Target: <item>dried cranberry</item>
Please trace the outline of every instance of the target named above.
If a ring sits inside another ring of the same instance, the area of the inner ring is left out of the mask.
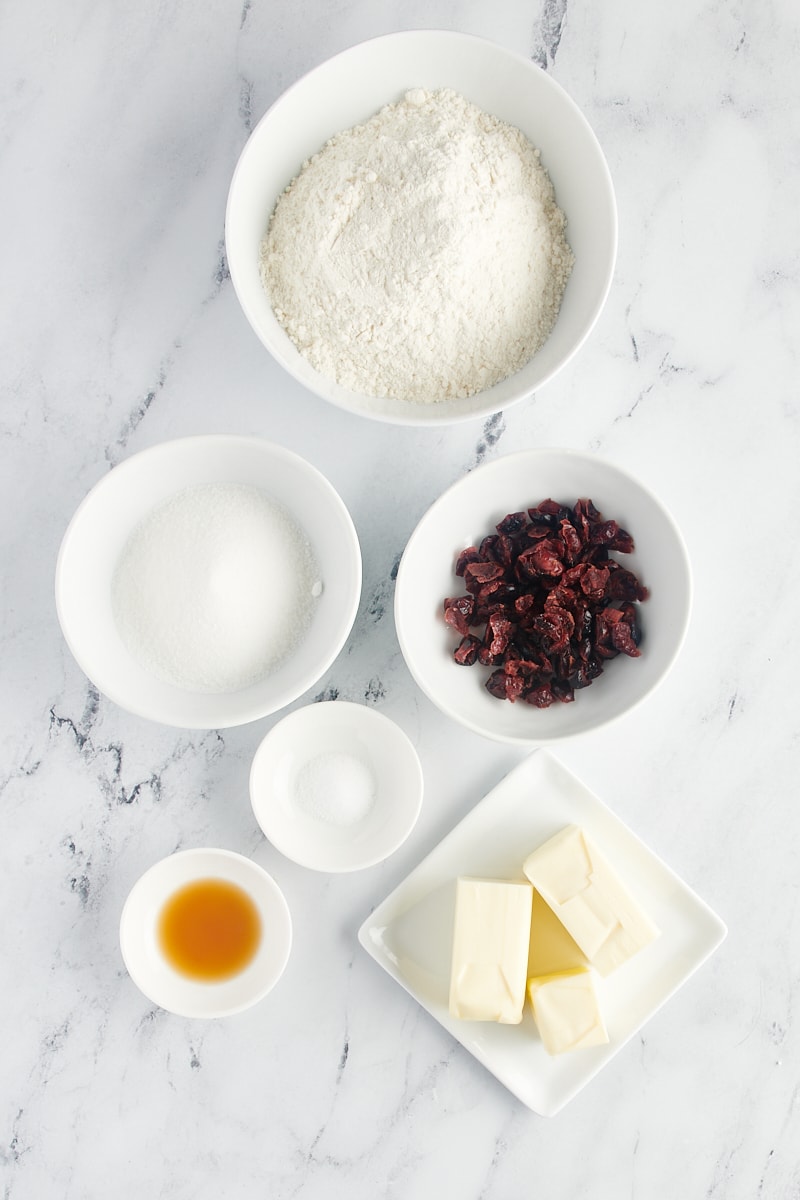
[[[476,547],[472,546],[461,551],[457,558],[455,568],[455,574],[459,577],[464,577],[465,569],[468,564],[480,561],[479,551]]]
[[[462,639],[454,653],[454,659],[459,665],[471,666],[476,662],[479,648],[481,644],[478,638],[472,635],[468,635],[462,638]]]
[[[580,582],[581,588],[585,595],[593,600],[600,601],[605,598],[609,575],[608,567],[590,566],[583,574]]]
[[[627,553],[633,552],[634,543],[630,534],[619,526],[614,520],[596,524],[591,528],[590,541],[597,545],[602,545],[609,549]]]
[[[487,625],[487,638],[491,633],[491,640],[488,644],[490,650],[493,655],[503,654],[507,648],[513,627],[510,621],[505,618],[499,613],[490,615]]]
[[[474,611],[474,600],[470,595],[454,598],[446,599],[444,603],[444,617],[446,622],[463,635],[467,634],[470,620]]]
[[[506,534],[515,533],[524,528],[526,521],[526,513],[523,511],[515,513],[508,514],[496,527],[498,533]]]
[[[499,578],[503,573],[502,567],[494,561],[488,562],[482,561],[467,564],[464,572],[465,584],[470,591],[477,591],[478,585],[486,583]]]

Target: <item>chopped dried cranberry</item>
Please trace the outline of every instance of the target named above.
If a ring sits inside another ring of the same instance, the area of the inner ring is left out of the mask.
[[[487,625],[487,638],[491,633],[491,640],[488,644],[490,650],[493,655],[503,654],[507,648],[513,627],[511,622],[498,613],[490,615]]]
[[[628,622],[622,621],[615,624],[611,627],[611,641],[615,648],[621,652],[632,657],[638,657],[640,653],[634,637],[634,631],[632,626]]]
[[[595,524],[592,528],[590,534],[590,541],[597,545],[602,545],[609,549],[627,553],[633,552],[634,543],[630,534],[619,526],[615,520]]]
[[[504,533],[500,533],[497,537],[493,551],[494,559],[505,568],[511,567],[515,557],[515,551],[514,544],[511,538]]]
[[[549,654],[561,651],[568,646],[570,637],[574,629],[574,618],[567,610],[556,606],[551,606],[534,619],[533,626],[534,631],[539,634],[543,648]]]
[[[461,551],[457,558],[455,568],[455,574],[459,577],[464,577],[465,569],[468,564],[480,561],[479,551],[476,547],[472,546]]]
[[[515,533],[524,528],[526,521],[526,513],[523,511],[515,513],[508,514],[496,527],[498,533],[505,534]]]
[[[634,573],[618,564],[615,560],[611,560],[608,565],[609,569],[609,579],[606,592],[607,598],[617,600],[640,601],[648,598],[649,594],[648,589],[641,584]]]
[[[468,635],[462,638],[462,639],[454,653],[454,659],[459,665],[471,666],[476,662],[479,649],[481,644],[478,638],[472,635]]]
[[[565,519],[560,522],[561,535],[564,543],[566,554],[565,556],[568,563],[574,563],[577,559],[583,547],[583,542],[578,533],[574,525]]]
[[[470,620],[474,611],[474,600],[470,595],[446,599],[444,605],[444,617],[446,622],[463,635],[467,634]]]
[[[507,674],[503,669],[494,672],[486,682],[486,688],[495,697],[513,702],[523,694],[524,684],[521,678]]]
[[[605,598],[609,575],[608,567],[590,566],[581,577],[581,588],[585,595],[593,600],[600,601]]]
[[[493,561],[482,561],[467,564],[464,573],[465,583],[468,589],[472,591],[476,590],[478,585],[486,583],[499,578],[504,573],[501,565]]]

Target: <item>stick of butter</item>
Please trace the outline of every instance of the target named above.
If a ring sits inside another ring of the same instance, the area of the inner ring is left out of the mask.
[[[533,888],[528,882],[502,881],[461,877],[457,883],[449,1004],[450,1015],[461,1019],[495,1021],[506,1024],[517,1024],[521,1021],[525,996]]]
[[[607,975],[659,936],[659,930],[627,890],[609,863],[581,828],[571,824],[528,856],[524,864],[524,872],[595,968],[603,975]]]
[[[583,967],[528,980],[528,989],[535,1021],[546,1050],[550,1056],[581,1048],[608,1043],[609,1039],[599,1008],[591,971]]]

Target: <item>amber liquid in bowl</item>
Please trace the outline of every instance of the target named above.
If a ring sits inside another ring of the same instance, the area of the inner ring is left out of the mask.
[[[237,885],[221,878],[205,878],[188,883],[173,893],[164,904],[158,920],[158,940],[163,954],[172,967],[183,975],[198,982],[220,982],[237,974],[249,965],[256,953],[262,937],[261,919],[258,909],[247,893]]]

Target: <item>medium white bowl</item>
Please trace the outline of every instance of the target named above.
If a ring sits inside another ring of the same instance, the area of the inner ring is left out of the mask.
[[[619,718],[643,700],[666,676],[683,644],[690,616],[692,588],[689,561],[681,534],[663,505],[639,482],[623,470],[592,455],[561,449],[536,449],[499,458],[467,474],[440,497],[425,514],[407,543],[396,578],[395,619],[401,650],[418,685],[440,710],[474,731],[505,743],[548,743],[590,731]],[[484,687],[491,668],[458,666],[452,656],[460,638],[443,620],[443,599],[465,593],[463,582],[453,571],[460,550],[480,543],[507,514],[535,506],[547,497],[570,506],[579,498],[590,498],[607,519],[614,519],[634,537],[635,552],[615,556],[650,589],[650,597],[638,606],[642,637],[640,658],[619,655],[591,685],[575,692],[575,701],[540,710],[520,700],[515,703],[494,698]]]
[[[128,711],[166,724],[186,728],[224,728],[253,721],[286,706],[314,684],[328,668],[343,646],[355,618],[361,591],[361,556],[356,532],[346,507],[328,480],[315,468],[294,453],[262,439],[217,435],[182,439],[161,444],[135,455],[115,468],[94,487],[77,510],[62,540],[55,580],[57,610],[64,636],[77,662],[100,691]],[[260,487],[292,516],[310,542],[323,585],[308,632],[291,654],[264,678],[239,692],[216,694],[190,692],[155,677],[132,656],[119,634],[112,611],[112,580],[121,552],[140,521],[164,500],[189,486],[215,483],[236,483]]]
[[[418,755],[405,733],[389,718],[360,704],[334,701],[311,704],[286,716],[265,736],[254,757],[250,778],[250,794],[253,811],[264,834],[280,852],[304,867],[337,874],[360,869],[382,862],[405,841],[417,821],[422,803],[423,777]],[[304,767],[319,756],[344,755],[355,759],[367,768],[374,779],[374,801],[361,820],[348,824],[336,823],[307,812],[298,803],[298,779]]]
[[[219,849],[191,849],[174,854],[157,863],[142,875],[130,892],[122,911],[120,926],[120,947],[125,965],[133,981],[150,1000],[176,1015],[197,1018],[224,1017],[251,1007],[272,989],[285,969],[292,943],[291,917],[284,896],[271,876],[253,861],[233,852]],[[189,883],[206,878],[222,879],[241,887],[254,903],[261,918],[262,938],[253,960],[237,975],[217,983],[196,982],[175,970],[164,955],[158,942],[158,920],[165,903],[175,891]]]
[[[260,120],[244,147],[232,179],[226,212],[226,253],[234,288],[249,323],[276,360],[313,393],[349,411],[396,424],[419,425],[451,423],[492,414],[531,394],[561,370],[585,341],[602,310],[612,279],[617,243],[616,205],[610,175],[597,139],[576,104],[552,78],[524,57],[489,41],[459,33],[440,31],[415,31],[387,35],[352,47],[317,67],[287,90]],[[346,390],[318,373],[301,355],[277,321],[260,280],[259,247],[278,196],[308,159],[337,133],[362,122],[411,88],[453,89],[484,110],[521,130],[539,150],[554,185],[557,202],[567,216],[567,237],[576,258],[555,327],[546,343],[519,373],[470,398],[423,404],[385,398],[372,398]]]

